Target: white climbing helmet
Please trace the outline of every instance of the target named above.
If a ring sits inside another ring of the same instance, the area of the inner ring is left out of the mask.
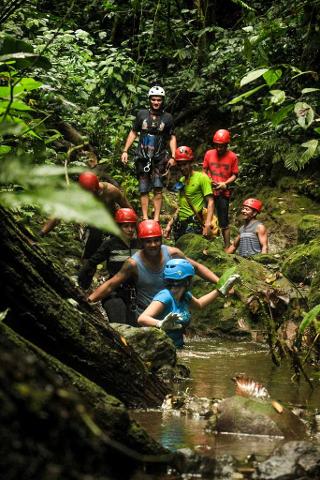
[[[158,96],[165,97],[165,90],[160,86],[156,85],[156,86],[151,87],[148,93],[148,95],[149,97],[154,96]]]

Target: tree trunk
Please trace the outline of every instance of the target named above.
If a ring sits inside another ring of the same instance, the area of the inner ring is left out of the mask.
[[[167,387],[158,380],[155,375],[148,371],[140,359],[122,337],[108,325],[98,310],[87,303],[81,291],[72,284],[60,268],[49,259],[41,248],[32,241],[23,227],[18,225],[10,212],[0,209],[1,218],[0,222],[1,232],[0,246],[1,252],[0,266],[2,273],[1,285],[2,299],[1,310],[10,309],[5,322],[24,337],[102,387],[108,393],[117,397],[127,405],[144,407],[160,405],[167,392]]]

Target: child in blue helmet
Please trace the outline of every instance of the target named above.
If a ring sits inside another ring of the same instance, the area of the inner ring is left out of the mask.
[[[184,344],[183,334],[186,328],[190,324],[191,318],[190,309],[202,309],[211,303],[221,294],[225,296],[232,287],[235,282],[241,277],[237,274],[230,275],[227,279],[220,287],[197,299],[192,294],[190,290],[191,282],[195,272],[194,267],[185,259],[171,259],[166,264],[164,272],[164,278],[167,287],[156,294],[151,303],[138,318],[138,324],[142,326],[154,326],[163,329],[173,341],[177,348],[182,348]]]

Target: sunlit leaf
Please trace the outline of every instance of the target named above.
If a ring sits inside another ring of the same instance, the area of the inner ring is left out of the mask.
[[[281,78],[282,74],[282,70],[278,69],[269,69],[265,74],[264,72],[263,77],[270,88],[273,84],[274,84]]]
[[[0,155],[2,155],[10,152],[12,148],[11,146],[4,145],[0,145]]]
[[[244,99],[249,97],[255,93],[260,90],[264,87],[266,87],[266,84],[265,84],[257,87],[244,93],[239,96],[234,98],[226,104],[228,105],[232,105],[238,103]]]
[[[270,91],[271,97],[270,102],[274,104],[278,105],[282,104],[285,100],[286,99],[286,95],[284,91],[282,90],[272,90]]]
[[[300,161],[300,162],[302,166],[306,164],[309,160],[315,156],[317,152],[317,148],[319,143],[319,141],[315,139],[312,139],[302,144],[302,147],[306,148],[306,150],[302,155]]]
[[[37,205],[46,215],[72,222],[88,224],[92,225],[104,231],[107,231],[117,235],[120,232],[111,215],[106,209],[101,202],[94,197],[91,193],[83,190],[76,184],[71,184],[69,188],[61,189],[46,188],[44,187],[28,191],[0,192],[0,204],[7,208],[18,208],[25,205]]]
[[[295,105],[294,111],[298,119],[298,122],[301,127],[305,129],[309,127],[313,121],[314,119],[314,112],[311,106],[308,104],[304,102],[297,102]]]
[[[316,91],[320,91],[320,89],[318,88],[304,88],[301,92],[302,94],[306,94],[311,93]]]
[[[47,58],[40,55],[34,53],[24,52],[17,52],[15,53],[11,53],[0,56],[0,63],[4,63],[8,61],[15,61],[15,62],[19,68],[26,68],[32,65],[36,68],[50,69],[52,66],[50,62]]]
[[[299,327],[299,334],[303,334],[306,328],[309,327],[314,322],[317,329],[317,331],[320,331],[320,321],[317,320],[317,318],[320,314],[320,305],[316,305],[314,308],[305,314],[303,319]]]
[[[269,69],[265,68],[261,69],[251,71],[242,78],[240,82],[240,87],[241,87],[251,82],[264,75]]]

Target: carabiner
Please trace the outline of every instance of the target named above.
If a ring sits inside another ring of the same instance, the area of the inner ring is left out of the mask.
[[[149,161],[145,167],[143,169],[145,173],[149,173],[151,169],[151,162],[149,159]]]

